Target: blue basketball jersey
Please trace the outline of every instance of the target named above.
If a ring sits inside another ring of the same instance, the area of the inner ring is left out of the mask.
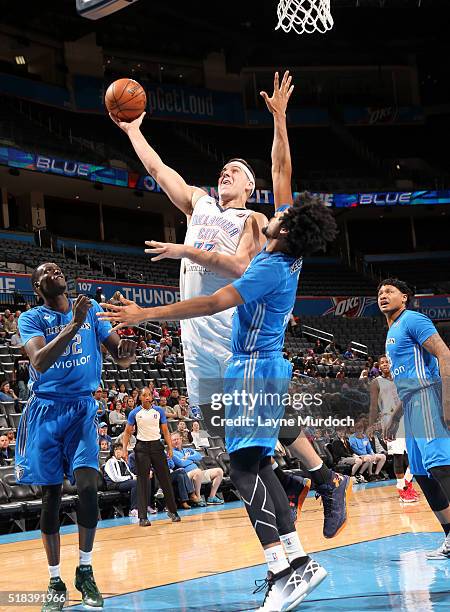
[[[110,334],[111,326],[109,322],[99,320],[95,313],[103,311],[96,301],[92,300],[92,307],[88,312],[85,321],[69,344],[64,352],[45,373],[39,373],[30,364],[30,379],[29,386],[32,392],[38,395],[57,396],[66,399],[72,397],[78,397],[92,393],[99,385],[101,378],[102,354],[99,346]],[[69,300],[69,309],[67,313],[61,313],[51,309],[45,305],[36,307],[20,315],[18,325],[22,339],[25,345],[30,339],[39,336],[43,337],[48,345],[72,320],[72,300]]]
[[[238,306],[235,311],[232,322],[232,354],[275,351],[281,351],[284,343],[285,330],[295,303],[299,275],[302,267],[302,259],[297,259],[280,252],[269,253],[264,248],[252,261],[241,278],[232,283],[245,302]]]
[[[386,351],[391,367],[391,372],[401,399],[403,400],[410,394],[440,381],[438,359],[425,350],[422,345],[430,337],[437,332],[435,327],[429,318],[424,314],[410,310],[404,310],[388,331],[386,341]]]

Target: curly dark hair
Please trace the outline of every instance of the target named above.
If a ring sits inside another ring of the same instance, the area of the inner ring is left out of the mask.
[[[336,222],[330,208],[324,205],[317,196],[314,196],[307,192],[302,192],[296,199],[294,206],[288,209],[283,216],[282,225],[288,232],[285,238],[286,248],[282,250],[287,254],[298,258],[310,255],[320,250],[325,251],[328,242],[332,242],[335,238],[337,234],[337,227]]]
[[[392,277],[384,279],[380,282],[377,288],[377,294],[382,286],[390,285],[395,287],[402,293],[407,295],[406,307],[408,307],[411,299],[414,295],[414,291],[410,288],[406,282],[402,281],[397,278]]]

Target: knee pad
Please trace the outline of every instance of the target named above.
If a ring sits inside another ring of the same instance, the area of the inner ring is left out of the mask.
[[[80,468],[75,471],[75,476],[78,496],[77,511],[77,516],[78,524],[88,529],[96,528],[98,517],[98,502],[97,498],[98,482],[98,477],[97,470],[90,468]]]
[[[62,492],[61,485],[46,485],[42,487],[42,507],[40,521],[40,528],[42,532],[48,535],[51,535],[59,532],[60,525],[59,516],[60,504]]]
[[[449,506],[449,502],[444,493],[438,481],[433,478],[428,478],[427,476],[419,475],[420,476],[415,476],[416,480],[423,492],[431,508],[434,512],[438,512],[444,510]],[[432,468],[433,471],[436,468]]]

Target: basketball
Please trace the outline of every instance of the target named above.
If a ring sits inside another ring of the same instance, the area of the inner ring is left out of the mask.
[[[111,83],[106,92],[105,97],[105,105],[109,113],[121,121],[130,122],[139,117],[146,108],[147,100],[146,94],[144,89],[137,81],[127,78],[122,78]]]

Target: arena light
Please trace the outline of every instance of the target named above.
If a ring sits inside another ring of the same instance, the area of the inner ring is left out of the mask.
[[[78,14],[89,19],[96,20],[111,14],[136,2],[138,0],[76,0],[76,7]]]
[[[15,61],[17,65],[25,65],[26,63],[26,61],[23,55],[19,55],[15,56]]]

